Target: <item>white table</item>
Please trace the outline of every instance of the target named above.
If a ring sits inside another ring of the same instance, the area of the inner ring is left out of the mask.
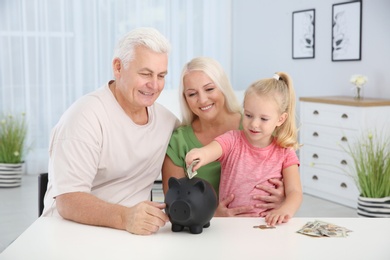
[[[210,227],[203,230],[203,233],[195,235],[185,231],[177,233],[171,232],[170,222],[157,233],[149,236],[134,235],[124,231],[107,228],[84,225],[56,218],[44,218],[40,217],[25,232],[0,254],[0,260],[10,259],[14,260],[21,259],[139,259],[169,259],[202,260],[211,259],[215,260],[224,259],[338,259],[361,259],[390,260],[390,219],[350,218],[316,218],[353,230],[348,237],[340,238],[315,238],[296,233],[306,222],[317,220],[312,218],[293,218],[286,224],[280,225],[275,229],[264,230],[252,228],[255,225],[264,224],[263,219],[257,218],[212,218]]]

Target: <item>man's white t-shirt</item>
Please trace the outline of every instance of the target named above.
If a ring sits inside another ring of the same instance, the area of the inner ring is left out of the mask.
[[[168,143],[173,130],[178,126],[179,121],[169,110],[157,103],[147,108],[149,119],[147,125],[137,125],[128,117],[114,97],[107,84],[101,88],[79,99],[66,111],[52,131],[49,152],[49,179],[48,188],[45,198],[45,207],[42,216],[59,216],[56,206],[55,197],[62,194],[73,192],[83,192],[90,193],[105,201],[126,206],[131,206],[150,198],[150,191],[154,181],[160,174]]]

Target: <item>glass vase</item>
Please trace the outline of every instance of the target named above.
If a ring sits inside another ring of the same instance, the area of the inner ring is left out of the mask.
[[[361,87],[356,87],[356,94],[355,99],[359,100],[362,99],[361,91]]]

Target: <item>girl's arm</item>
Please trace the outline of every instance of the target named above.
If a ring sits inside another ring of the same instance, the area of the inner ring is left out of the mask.
[[[299,208],[301,204],[303,195],[302,194],[302,188],[300,179],[300,175],[298,169],[298,165],[292,165],[282,171],[284,185],[286,198],[280,208],[270,211],[265,218],[266,223],[269,225],[274,226],[275,224],[279,224],[287,222],[296,212]]]
[[[201,166],[206,165],[212,162],[217,160],[222,154],[222,148],[220,144],[216,141],[212,141],[212,142],[205,146],[201,148],[195,148],[189,151],[186,156],[186,159],[185,159],[187,167],[191,164],[194,160],[199,159],[199,163],[198,163],[193,167],[193,171],[195,171],[201,167]]]

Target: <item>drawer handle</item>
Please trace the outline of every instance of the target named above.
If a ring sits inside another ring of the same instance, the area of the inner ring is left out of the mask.
[[[348,164],[346,160],[342,160],[340,163],[340,164],[345,165],[347,165]]]
[[[318,137],[320,135],[316,132],[314,132],[313,135],[314,137]]]
[[[312,156],[312,158],[317,159],[320,157],[318,155],[314,153]]]
[[[317,181],[318,179],[319,178],[315,175],[313,175],[312,178],[313,180]]]
[[[313,115],[319,115],[319,112],[316,110],[314,110],[313,113]]]
[[[341,139],[342,142],[348,142],[348,141],[347,137],[343,136]]]
[[[343,183],[340,184],[340,187],[343,188],[347,188],[347,184],[343,182]]]
[[[348,119],[348,115],[344,113],[345,114],[342,114],[341,118],[346,119]]]

